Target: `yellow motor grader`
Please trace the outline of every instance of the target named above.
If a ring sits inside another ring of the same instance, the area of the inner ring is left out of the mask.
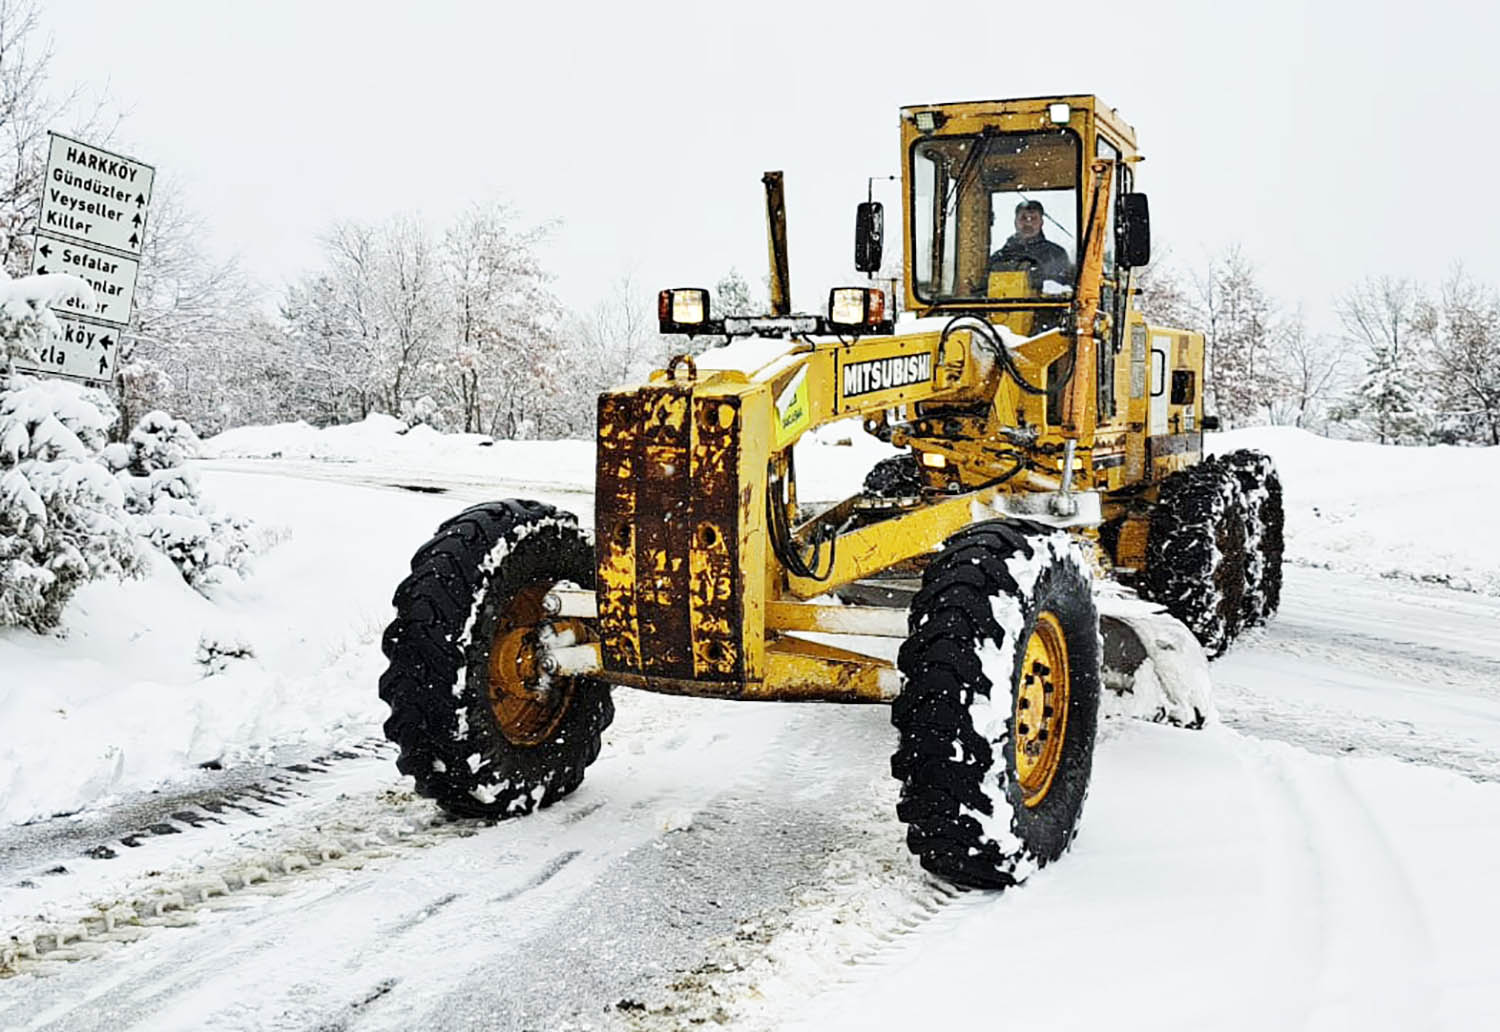
[[[761,317],[715,317],[707,290],[673,289],[659,294],[660,329],[718,345],[695,358],[680,354],[643,384],[599,396],[594,533],[548,505],[516,499],[474,506],[445,523],[413,559],[382,646],[390,662],[379,689],[392,711],[385,728],[417,790],[454,814],[500,818],[526,814],[576,789],[612,716],[611,685],[718,699],[890,703],[899,743],[892,760],[910,847],[928,869],[966,885],[1006,887],[1062,853],[1073,837],[1088,786],[1101,689],[1129,690],[1171,629],[1186,626],[1211,655],[1276,609],[1280,588],[1281,494],[1273,466],[1257,452],[1204,458],[1204,349],[1201,334],[1150,325],[1133,306],[1132,274],[1149,260],[1148,205],[1137,189],[1135,133],[1112,108],[1083,95],[908,107],[900,112],[904,310],[898,328],[882,291],[866,286],[832,289],[826,313],[791,312],[781,174],[766,174],[772,310]],[[858,495],[810,510],[798,504],[794,447],[810,430],[846,418],[899,451],[870,470]],[[856,268],[874,274],[883,259],[883,207],[869,199],[856,210]],[[1110,607],[1127,589],[1154,603],[1123,614]],[[1160,714],[1192,725],[1204,715],[1190,705]],[[900,639],[896,663],[877,645]]]

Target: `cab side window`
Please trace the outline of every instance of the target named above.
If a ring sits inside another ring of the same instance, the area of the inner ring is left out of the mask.
[[[1109,203],[1103,245],[1103,267],[1105,280],[1114,280],[1118,272],[1116,264],[1116,202]],[[1121,192],[1124,170],[1120,150],[1101,136],[1097,138],[1096,154],[1099,159],[1114,163],[1112,174],[1112,192],[1117,198]]]

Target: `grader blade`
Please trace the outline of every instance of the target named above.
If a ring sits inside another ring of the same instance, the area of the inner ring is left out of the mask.
[[[1189,628],[1160,607],[1142,600],[1118,584],[1103,584],[1095,597],[1103,643],[1102,660],[1104,686],[1120,699],[1127,715],[1189,727],[1199,727],[1216,714],[1212,700],[1207,656]]]

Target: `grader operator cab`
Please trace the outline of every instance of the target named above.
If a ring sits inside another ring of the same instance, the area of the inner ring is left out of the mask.
[[[450,519],[414,557],[383,644],[390,664],[380,683],[400,769],[450,813],[497,818],[525,814],[576,789],[613,714],[610,685],[713,698],[890,703],[899,741],[892,762],[910,847],[931,871],[965,884],[1003,888],[1062,854],[1075,833],[1089,778],[1101,691],[1160,693],[1159,718],[1201,724],[1204,711],[1173,668],[1223,651],[1242,627],[1269,619],[1280,596],[1281,488],[1268,458],[1249,452],[1204,459],[1204,348],[1200,334],[1150,325],[1133,306],[1132,273],[1149,259],[1147,204],[1136,190],[1134,131],[1092,96],[918,106],[901,111],[902,229],[906,316],[895,326],[877,288],[834,288],[825,314],[791,313],[781,174],[766,174],[772,311],[763,316],[715,318],[707,290],[666,290],[658,298],[661,330],[723,341],[696,360],[681,354],[644,384],[600,395],[593,535],[550,506],[518,499],[478,505]],[[798,504],[794,445],[814,427],[849,418],[899,451],[870,470],[860,494],[810,511]],[[858,208],[855,261],[867,273],[881,266],[884,212],[871,200]]]

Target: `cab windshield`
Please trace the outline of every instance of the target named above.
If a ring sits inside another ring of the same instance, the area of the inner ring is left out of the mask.
[[[1078,137],[1066,128],[1025,133],[1000,133],[923,139],[912,149],[914,271],[917,297],[927,303],[955,300],[1062,302],[1072,297],[1076,276],[1080,162]]]

